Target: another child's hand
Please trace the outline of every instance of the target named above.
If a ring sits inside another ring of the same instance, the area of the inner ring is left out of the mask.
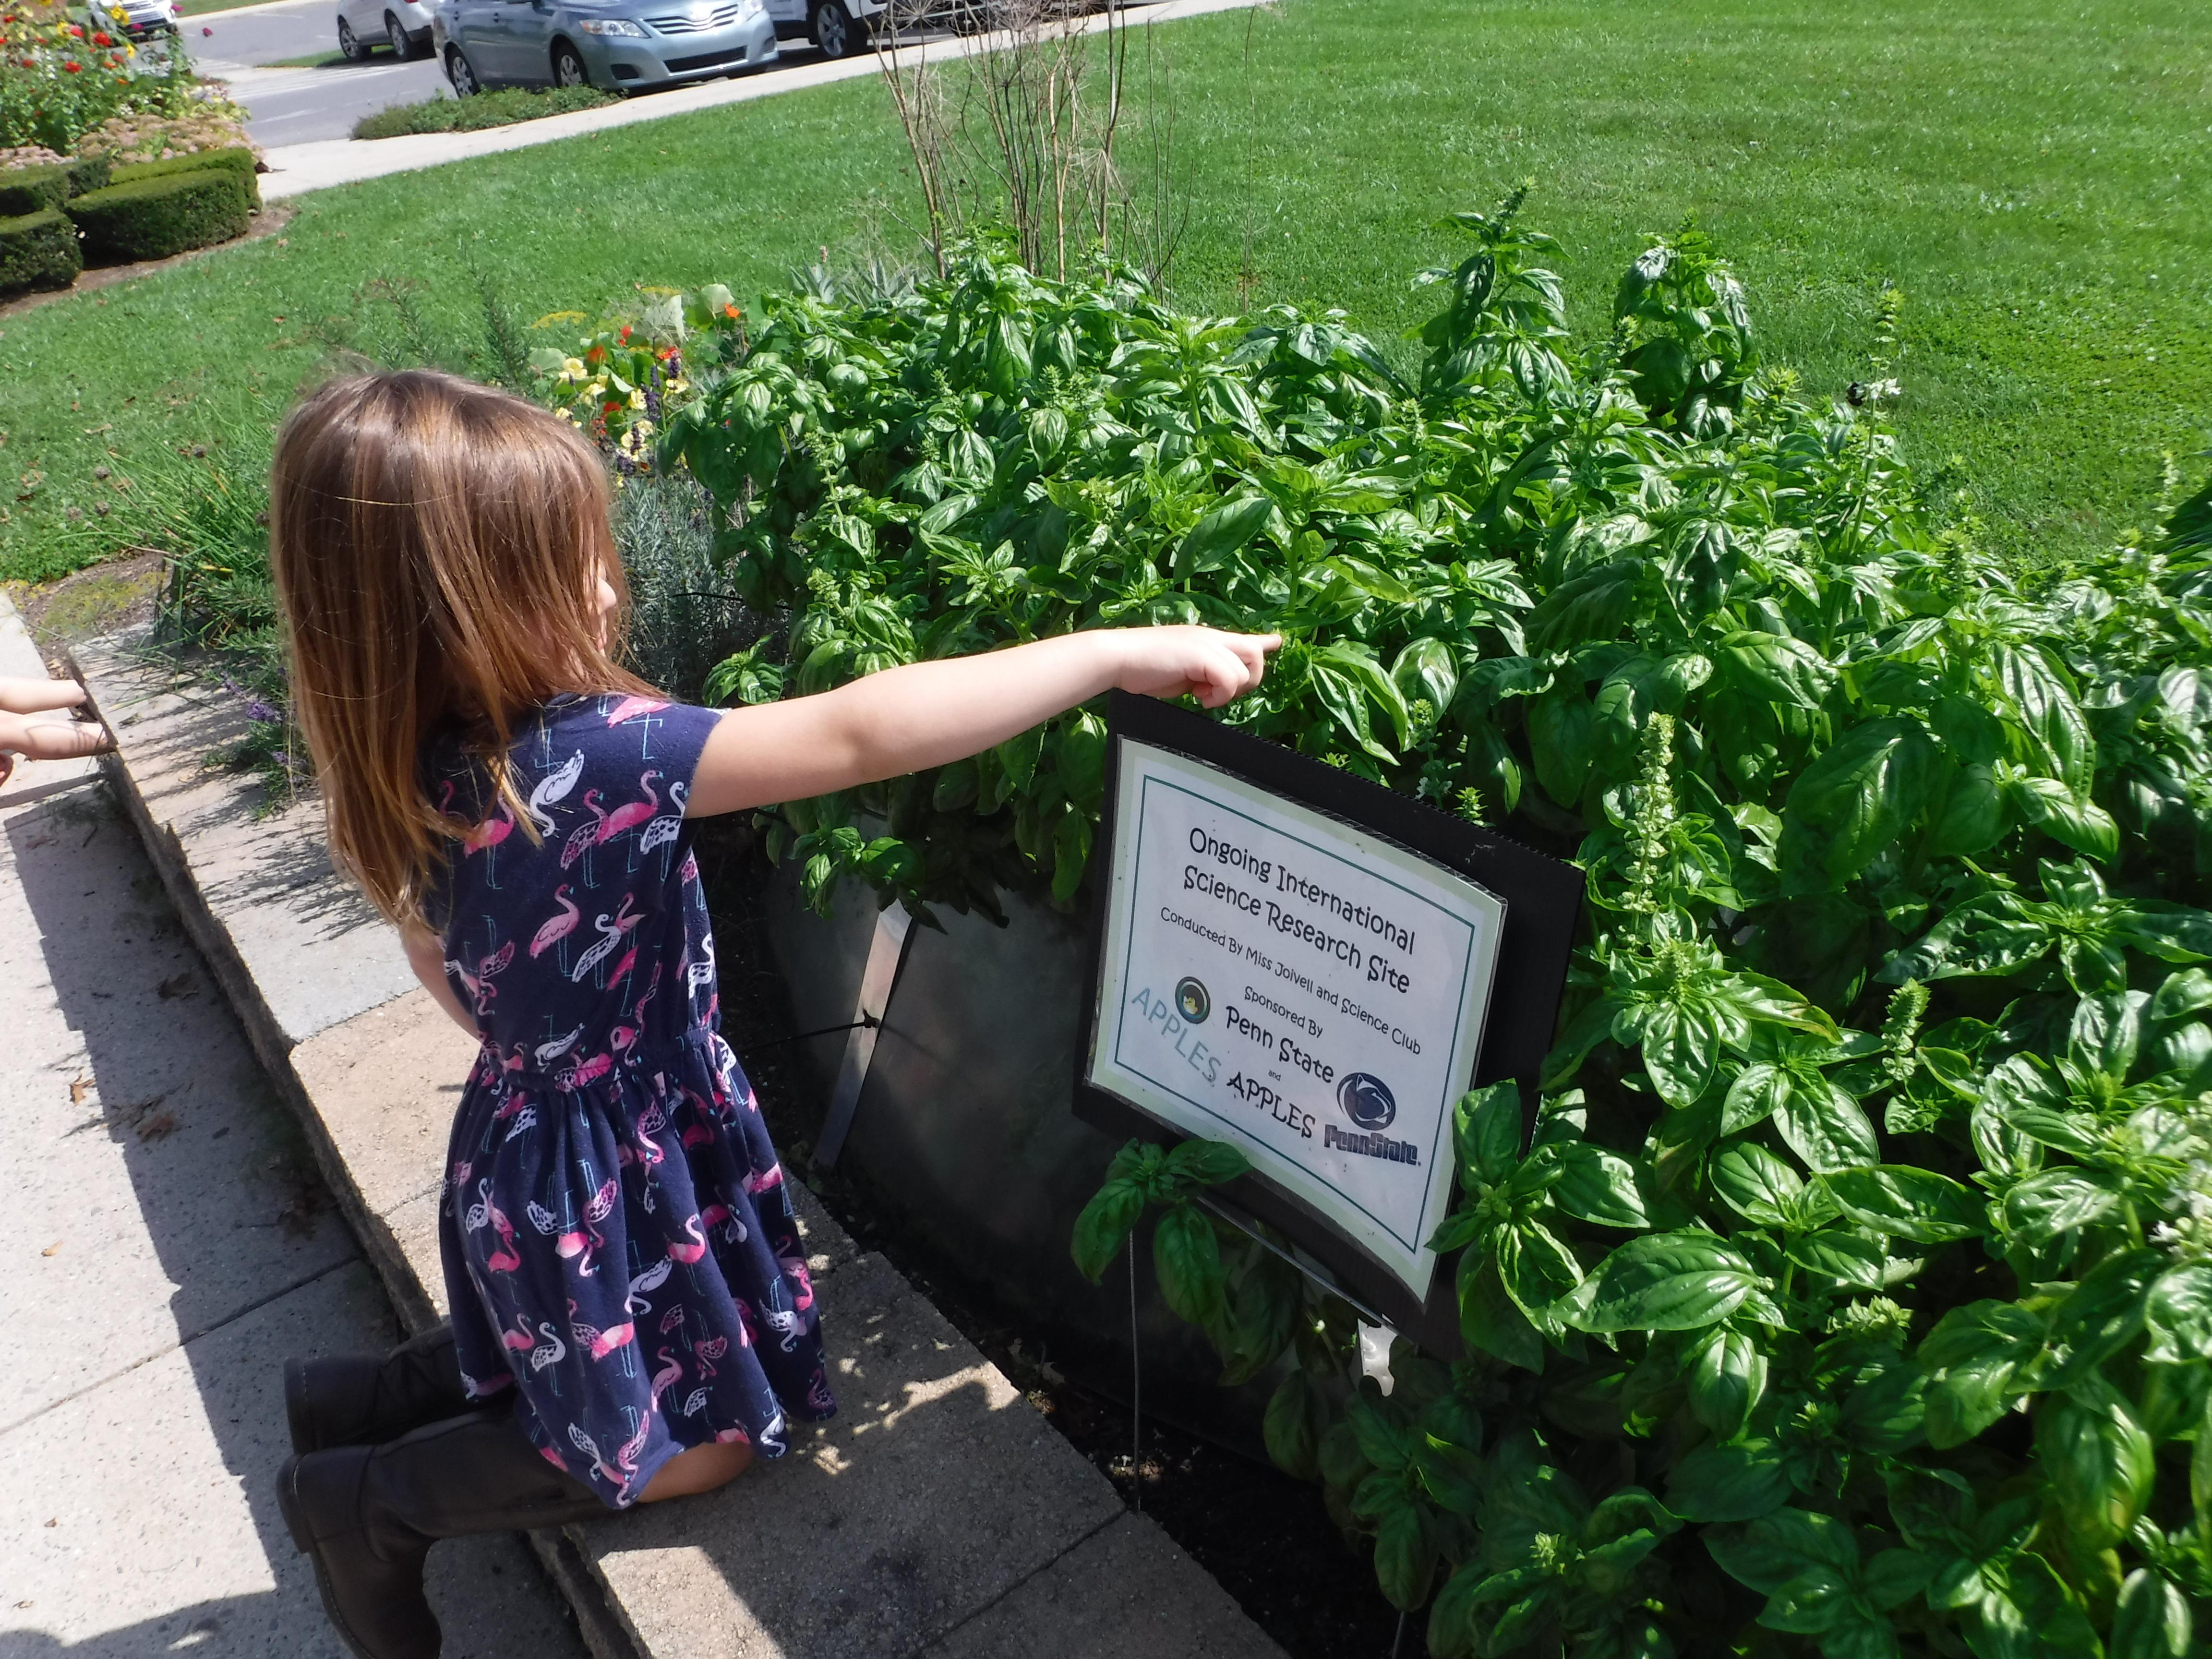
[[[1261,684],[1267,654],[1281,647],[1280,635],[1238,635],[1199,626],[1175,625],[1116,630],[1123,658],[1114,684],[1125,691],[1170,699],[1190,694],[1208,708],[1218,708]]]
[[[18,754],[34,759],[58,760],[82,758],[114,747],[111,735],[100,725],[66,720],[34,720],[14,712],[0,712],[0,783],[4,783],[14,771]],[[13,687],[27,684],[19,680],[7,683]],[[82,700],[82,688],[70,686]],[[66,702],[48,707],[67,707]]]
[[[0,676],[0,713],[26,714],[72,708],[84,703],[88,695],[83,686],[74,680]]]

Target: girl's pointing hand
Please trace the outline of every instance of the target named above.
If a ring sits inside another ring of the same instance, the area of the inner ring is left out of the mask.
[[[1238,635],[1199,626],[1177,625],[1126,629],[1116,634],[1126,654],[1114,684],[1125,691],[1170,699],[1190,694],[1207,708],[1218,708],[1261,684],[1267,655],[1282,645],[1280,635]]]

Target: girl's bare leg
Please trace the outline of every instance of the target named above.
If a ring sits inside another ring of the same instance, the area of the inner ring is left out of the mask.
[[[742,1443],[701,1445],[683,1451],[658,1469],[637,1500],[646,1504],[703,1492],[724,1486],[744,1472],[752,1460],[752,1448]]]

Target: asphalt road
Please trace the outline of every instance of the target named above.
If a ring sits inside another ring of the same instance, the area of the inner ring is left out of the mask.
[[[428,57],[402,63],[380,46],[366,62],[349,63],[337,57],[335,6],[327,0],[301,0],[300,3],[214,13],[181,20],[185,39],[203,71],[228,81],[233,96],[249,111],[249,136],[264,148],[349,137],[357,119],[391,106],[452,95],[439,66]],[[318,66],[276,68],[269,65],[318,55],[333,61]]]

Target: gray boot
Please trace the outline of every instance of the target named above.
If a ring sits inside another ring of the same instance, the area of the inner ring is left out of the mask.
[[[442,1322],[383,1355],[350,1354],[310,1359],[289,1358],[283,1368],[286,1406],[293,1449],[301,1455],[335,1446],[378,1444],[416,1428],[476,1408],[464,1389],[450,1322]]]
[[[297,1547],[311,1558],[325,1611],[349,1649],[361,1659],[437,1659],[441,1631],[423,1593],[422,1568],[430,1544],[440,1539],[559,1525],[611,1512],[593,1489],[546,1462],[507,1408],[452,1417],[378,1446],[341,1446],[293,1457],[279,1474],[278,1501]]]

